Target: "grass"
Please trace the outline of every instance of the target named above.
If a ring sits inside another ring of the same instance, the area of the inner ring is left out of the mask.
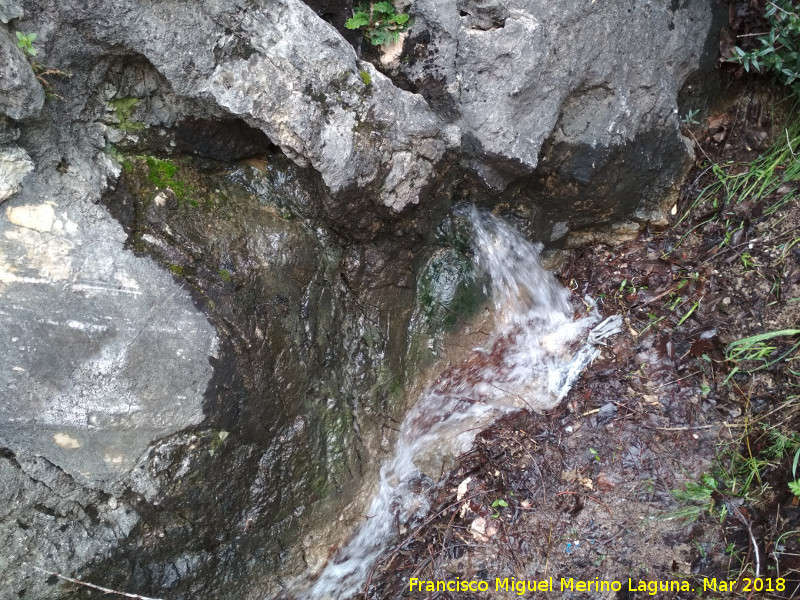
[[[705,265],[731,280],[741,281],[733,290],[751,296],[739,301],[737,314],[749,312],[755,318],[722,323],[719,315],[705,310],[697,322],[710,319],[731,336],[715,348],[702,346],[695,353],[703,398],[712,393],[717,403],[739,407],[742,415],[727,427],[736,434],[719,442],[709,468],[672,493],[681,506],[665,517],[693,520],[706,517],[720,523],[720,535],[726,539],[730,580],[756,575],[769,578],[780,565],[780,552],[765,553],[788,534],[780,528],[794,522],[791,517],[782,517],[782,504],[800,493],[797,471],[800,460],[800,391],[800,323],[786,324],[792,317],[791,304],[799,298],[784,298],[797,262],[793,252],[800,244],[795,210],[800,188],[800,113],[793,109],[793,116],[784,126],[774,129],[772,145],[750,162],[714,159],[708,155],[695,182],[695,193],[675,225],[677,242],[665,258],[675,263],[693,250],[706,257],[695,268]],[[680,310],[676,329],[704,309],[705,287],[689,285],[647,308],[649,322]],[[746,543],[741,536],[728,539],[732,531],[746,532]],[[783,325],[766,326],[781,315]],[[759,515],[770,512],[770,519],[760,520]],[[772,321],[764,316],[770,308]]]
[[[730,210],[733,206],[746,202],[755,203],[769,198],[769,205],[764,208],[764,216],[771,216],[798,197],[796,186],[787,185],[800,180],[800,117],[786,124],[768,150],[750,163],[732,161],[716,162],[706,155],[707,163],[698,180],[710,175],[711,182],[704,186],[691,204],[683,213],[675,225],[676,228],[691,216],[701,211],[707,216],[685,233],[676,246],[675,251],[688,235],[713,223],[724,223],[726,233],[718,248],[729,245],[736,232],[743,227],[745,220]]]

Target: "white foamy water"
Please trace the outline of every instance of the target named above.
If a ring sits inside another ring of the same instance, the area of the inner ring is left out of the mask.
[[[544,410],[554,407],[565,395],[583,368],[599,354],[598,344],[606,337],[619,331],[621,318],[613,317],[597,325],[600,319],[595,311],[575,320],[569,301],[569,292],[542,268],[538,249],[504,221],[473,208],[467,212],[474,229],[474,249],[478,267],[489,275],[492,287],[491,294],[495,309],[496,328],[485,347],[473,351],[461,364],[442,373],[436,384],[425,391],[403,421],[394,457],[381,468],[378,490],[367,512],[368,518],[358,527],[350,541],[340,549],[303,597],[307,600],[343,600],[362,592],[375,561],[398,534],[398,525],[409,523],[425,515],[429,508],[428,495],[434,483],[422,474],[423,465],[434,457],[457,455],[469,449],[477,433],[503,414],[521,408]]]

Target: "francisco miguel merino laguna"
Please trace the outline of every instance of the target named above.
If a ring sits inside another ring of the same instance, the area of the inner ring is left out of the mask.
[[[583,580],[571,578],[560,578],[556,588],[554,579],[551,575],[548,579],[540,580],[518,580],[513,577],[495,578],[492,591],[514,592],[521,596],[528,592],[565,591],[594,592],[612,591],[617,592],[623,589],[623,582],[615,580],[603,580],[596,578],[589,580]],[[484,592],[490,591],[489,581],[483,580],[462,580],[458,578],[451,580],[423,580],[412,577],[409,581],[409,590],[421,592],[453,592],[457,591]],[[689,581],[634,580],[629,578],[625,590],[645,592],[651,596],[661,592],[691,591]]]

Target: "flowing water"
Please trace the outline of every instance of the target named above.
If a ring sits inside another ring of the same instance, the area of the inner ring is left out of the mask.
[[[478,432],[504,413],[521,408],[545,410],[553,407],[564,397],[582,369],[599,354],[598,344],[606,337],[619,331],[620,319],[615,316],[599,324],[600,318],[594,310],[587,310],[582,317],[574,318],[568,291],[542,268],[538,249],[504,221],[471,207],[466,211],[474,229],[474,250],[477,266],[488,274],[492,285],[491,295],[495,310],[495,329],[486,346],[475,350],[459,365],[446,371],[421,396],[402,423],[395,454],[380,470],[379,488],[367,512],[368,518],[359,526],[350,540],[329,563],[303,598],[309,600],[344,599],[362,591],[374,562],[398,533],[398,526],[425,515],[429,508],[428,493],[435,484],[423,474],[421,465],[435,456],[453,456],[468,450]]]

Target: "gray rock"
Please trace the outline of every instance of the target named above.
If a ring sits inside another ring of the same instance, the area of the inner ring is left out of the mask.
[[[715,9],[708,2],[656,3],[633,0],[608,4],[591,0],[552,3],[539,0],[417,0],[410,11],[417,18],[406,48],[411,60],[397,66],[397,72],[423,93],[441,117],[459,125],[466,140],[462,157],[489,185],[501,191],[511,182],[536,173],[535,194],[563,205],[572,226],[576,223],[575,203],[603,205],[589,215],[608,214],[608,205],[624,205],[620,218],[640,208],[642,218],[653,217],[653,211],[690,158],[688,148],[679,131],[678,93],[687,77],[700,66]],[[613,180],[613,172],[635,179],[630,186]],[[579,187],[579,193],[566,194],[568,186]],[[554,225],[564,215],[548,215]],[[540,237],[549,238],[553,233],[541,230]]]
[[[25,453],[14,454],[4,449],[0,454],[0,496],[3,500],[0,510],[0,541],[4,549],[0,556],[0,573],[4,573],[1,585],[4,596],[47,598],[53,597],[54,587],[43,584],[47,578],[33,568],[68,573],[77,560],[87,560],[114,545],[130,533],[140,516],[131,506],[99,491],[82,486],[45,458]],[[46,532],[59,531],[58,537]]]
[[[464,178],[457,159],[492,186],[532,203],[529,187],[546,191],[549,174],[589,197],[563,196],[542,239],[570,237],[577,226],[603,215],[654,214],[640,194],[662,197],[687,153],[678,131],[674,100],[684,78],[696,66],[711,14],[702,2],[669,10],[641,0],[620,3],[465,0],[419,0],[410,8],[418,20],[393,75],[405,90],[359,57],[341,35],[298,0],[165,2],[27,0],[23,31],[36,31],[40,62],[75,75],[51,80],[61,99],[43,104],[42,88],[6,28],[0,28],[0,139],[21,149],[5,149],[3,218],[0,222],[0,535],[7,548],[0,560],[0,591],[7,596],[58,597],[58,587],[19,569],[19,560],[72,574],[99,573],[106,584],[152,596],[238,598],[278,591],[277,570],[297,572],[326,559],[327,537],[287,553],[308,529],[360,518],[348,501],[391,437],[382,430],[398,409],[418,272],[429,256],[430,216],[445,214],[453,182]],[[225,160],[268,154],[262,132],[301,168],[281,168],[274,156],[247,166],[264,173],[236,203],[221,183],[199,211],[167,189],[136,197],[149,183],[144,159],[137,161],[140,181],[119,181],[118,151],[165,156],[177,150]],[[455,283],[466,275],[455,261],[430,274],[432,297],[467,310],[479,297]],[[165,268],[126,249],[126,241],[186,275],[207,309],[219,335]],[[240,145],[224,134],[198,144],[193,135],[211,120],[259,129]],[[598,186],[598,172],[630,179],[621,162],[644,174],[630,184]],[[113,209],[126,231],[97,202],[115,185]],[[474,186],[485,200],[488,187]]]
[[[0,203],[10,198],[20,190],[22,181],[29,172],[33,170],[34,165],[29,156],[25,151],[18,147],[13,147],[9,148],[0,148]]]
[[[9,397],[0,407],[0,443],[16,451],[23,449],[40,453],[78,478],[93,481],[111,480],[126,472],[154,438],[197,423],[202,419],[201,400],[212,371],[207,358],[215,353],[216,337],[210,325],[194,307],[187,293],[176,286],[171,277],[149,259],[138,258],[123,249],[125,233],[104,209],[91,203],[105,188],[105,178],[116,174],[106,155],[95,153],[91,160],[73,163],[65,173],[55,171],[29,176],[21,194],[4,204],[5,219],[0,222],[3,250],[0,259],[0,337],[3,341],[0,387]]]
[[[333,193],[339,195],[354,188],[373,193],[379,202],[397,212],[419,201],[420,191],[432,181],[434,166],[442,157],[447,143],[442,137],[440,120],[432,113],[421,96],[401,90],[369,64],[357,60],[355,51],[336,31],[299,0],[277,0],[268,5],[247,7],[241,2],[232,6],[209,3],[193,5],[191,11],[175,11],[172,5],[155,4],[150,12],[130,8],[129,3],[102,3],[102,10],[120,20],[113,28],[103,19],[96,26],[96,37],[110,44],[120,44],[147,57],[180,96],[207,99],[265,132],[275,144],[300,165],[313,165]],[[360,72],[369,73],[372,84],[363,83]]]
[[[16,120],[22,119],[37,113],[41,110],[44,100],[44,92],[23,53],[16,47],[16,43],[5,26],[0,26],[0,115],[6,115]]]
[[[202,401],[212,370],[208,359],[216,353],[217,337],[212,327],[170,275],[150,259],[137,257],[124,248],[125,233],[104,208],[95,204],[118,169],[99,149],[103,134],[95,127],[71,126],[67,144],[59,147],[60,134],[48,123],[26,129],[25,139],[39,169],[28,175],[17,195],[4,203],[0,231],[0,398],[0,496],[4,508],[0,520],[0,538],[5,548],[0,563],[2,595],[27,591],[32,597],[47,598],[56,591],[43,585],[44,577],[21,566],[22,559],[38,567],[74,573],[83,563],[104,553],[126,536],[140,517],[117,496],[121,489],[114,483],[122,479],[154,439],[199,423],[203,416]],[[29,166],[26,153],[13,150],[19,162]]]
[[[7,24],[10,20],[22,17],[24,13],[22,4],[23,3],[17,0],[0,0],[0,21]]]

